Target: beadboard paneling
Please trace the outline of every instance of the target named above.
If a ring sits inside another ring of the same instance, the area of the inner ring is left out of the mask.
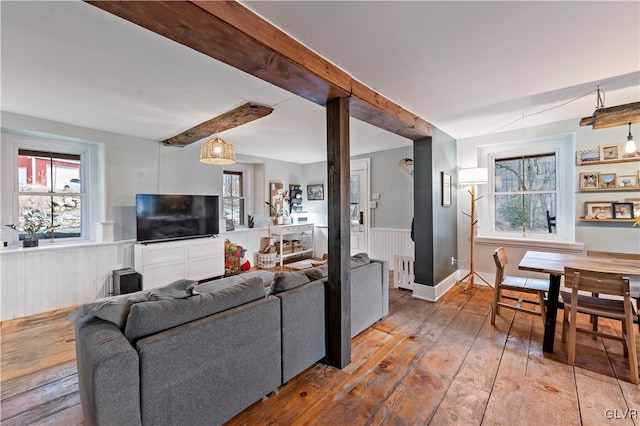
[[[374,228],[370,230],[370,257],[389,261],[392,268],[394,264],[394,255],[400,255],[414,257],[414,244],[410,237],[410,229],[396,229]]]
[[[111,274],[113,270],[133,266],[133,242],[120,243],[96,244],[77,246],[29,249],[3,252],[0,258],[0,317],[2,321],[31,315],[85,303],[109,295],[111,288]]]

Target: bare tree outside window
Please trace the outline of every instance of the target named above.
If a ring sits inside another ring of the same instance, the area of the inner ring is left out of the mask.
[[[556,156],[554,153],[546,154],[496,159],[494,163],[494,186],[495,230],[499,232],[512,232],[549,233],[549,228],[547,220],[547,211],[551,217],[556,217],[557,193]],[[557,232],[554,226],[552,233]]]
[[[225,219],[232,220],[235,225],[244,225],[244,206],[243,173],[234,171],[223,171],[223,208]]]

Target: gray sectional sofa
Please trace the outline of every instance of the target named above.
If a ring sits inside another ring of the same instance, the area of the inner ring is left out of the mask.
[[[300,272],[279,273],[256,271],[203,283],[181,281],[162,288],[105,299],[81,307],[69,317],[76,320],[76,348],[80,394],[85,421],[89,425],[214,425],[223,423],[321,359],[325,356],[325,292],[327,266]],[[388,262],[370,259],[363,254],[352,257],[351,284],[352,338],[388,314]]]

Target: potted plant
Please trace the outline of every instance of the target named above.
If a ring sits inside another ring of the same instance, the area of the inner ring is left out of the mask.
[[[270,208],[270,216],[272,220],[274,225],[278,225],[281,220],[282,217],[288,215],[286,211],[282,209],[278,209],[275,205],[270,202],[265,202]]]
[[[27,248],[30,247],[38,247],[39,235],[45,232],[54,230],[51,221],[42,211],[36,209],[24,214],[21,219],[21,223],[5,225],[19,232],[26,234],[23,243],[23,247]]]
[[[247,215],[248,228],[254,228],[254,216],[250,214]]]

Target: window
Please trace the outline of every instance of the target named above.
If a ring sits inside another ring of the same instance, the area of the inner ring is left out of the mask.
[[[557,196],[556,159],[555,153],[523,156],[512,158],[494,158],[494,174],[493,178],[494,186],[494,229],[498,232],[556,233],[555,227],[550,227],[547,217],[556,217]]]
[[[19,222],[26,213],[38,210],[44,214],[51,222],[54,238],[61,238],[80,237],[82,233],[82,208],[84,195],[81,186],[81,155],[19,149],[17,165],[18,179],[18,214]],[[51,231],[42,237],[51,238]],[[24,238],[24,233],[20,233],[20,239]]]
[[[233,221],[234,225],[244,225],[244,215],[245,206],[243,172],[237,171],[231,171],[225,170],[223,173],[223,210],[225,219]]]
[[[479,195],[484,196],[488,202],[479,202],[479,235],[492,237],[525,238],[568,241],[572,243],[575,239],[575,195],[573,189],[574,170],[573,155],[575,143],[573,134],[562,134],[526,140],[486,145],[478,147],[478,166],[489,168],[489,184],[478,186]],[[551,218],[556,218],[549,227],[547,212]]]
[[[94,223],[104,221],[104,191],[100,191],[104,184],[104,152],[102,144],[78,139],[70,139],[60,136],[3,131],[0,145],[2,178],[0,182],[0,190],[3,202],[0,206],[0,216],[3,223],[22,224],[23,216],[30,211],[39,210],[54,227],[53,232],[40,235],[44,243],[49,242],[48,238],[53,237],[52,242],[75,242],[94,239]],[[25,238],[25,234],[11,231],[4,233],[12,244]]]

